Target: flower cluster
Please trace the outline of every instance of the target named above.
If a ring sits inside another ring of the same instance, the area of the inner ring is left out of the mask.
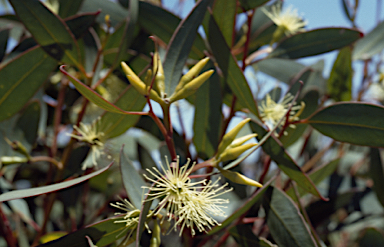
[[[211,216],[225,216],[224,207],[222,204],[228,203],[230,201],[217,197],[231,190],[223,190],[227,184],[220,186],[217,179],[215,182],[203,180],[194,182],[189,178],[195,164],[194,162],[189,170],[190,159],[184,166],[179,167],[179,157],[176,162],[171,165],[166,161],[167,165],[165,168],[161,163],[161,168],[164,174],[154,167],[153,170],[146,169],[154,178],[150,178],[144,175],[149,181],[153,182],[153,187],[144,187],[150,190],[147,194],[149,200],[159,199],[160,201],[154,211],[154,215],[160,214],[164,208],[169,221],[175,219],[174,229],[181,227],[180,236],[184,227],[191,228],[191,235],[195,235],[195,227],[201,232],[214,226],[220,224]]]
[[[265,101],[262,101],[260,107],[259,105],[260,116],[263,122],[267,125],[269,129],[274,129],[278,123],[279,127],[283,127],[288,119],[289,123],[290,122],[299,120],[299,117],[302,112],[304,108],[304,102],[301,103],[301,105],[296,105],[291,102],[294,97],[289,93],[283,98],[282,102],[278,103],[271,99],[269,94],[266,95]],[[291,108],[289,113],[289,117],[287,120],[286,117],[287,113],[292,103],[294,104]],[[293,128],[296,126],[290,124],[289,126]],[[279,120],[284,119],[281,121]]]

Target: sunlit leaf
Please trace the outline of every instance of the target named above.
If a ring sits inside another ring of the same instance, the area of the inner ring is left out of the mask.
[[[192,46],[197,33],[197,29],[201,23],[208,6],[213,1],[209,0],[200,0],[195,6],[187,17],[180,22],[177,28],[174,32],[170,41],[168,45],[165,59],[163,63],[164,72],[165,80],[165,92],[169,97],[173,93],[179,81],[182,74],[182,70],[188,57],[188,55]]]
[[[302,33],[299,33],[288,38],[279,43],[277,47],[270,53],[269,57],[272,58],[274,57],[294,59],[304,57],[316,55],[339,49],[343,47],[351,44],[363,36],[363,34],[357,30],[345,28],[324,28],[322,29],[317,29]]]
[[[74,185],[81,183],[105,171],[110,167],[111,167],[113,163],[111,163],[111,164],[99,170],[84,176],[83,176],[73,179],[67,181],[61,182],[55,184],[33,188],[13,191],[4,193],[0,195],[0,202],[12,200],[22,198],[30,197],[39,195],[49,193],[56,191],[73,186]]]
[[[279,189],[273,187],[269,187],[263,198],[263,206],[266,212],[267,224],[274,241],[280,246],[294,247],[299,246],[316,246],[314,239],[310,232],[310,230],[296,205],[293,202],[284,192]]]
[[[356,42],[353,52],[353,60],[359,60],[357,59],[365,60],[370,58],[384,49],[384,42],[382,42],[384,38],[384,21],[383,21],[375,27],[372,31],[365,35],[365,37]]]
[[[19,111],[27,101],[31,98],[46,79],[51,71],[57,66],[57,62],[43,51],[41,48],[37,47],[27,51],[5,65],[0,70],[0,78],[7,78],[7,80],[2,80],[0,83],[0,121],[8,118]]]
[[[352,74],[353,76],[351,53],[352,51],[350,47],[346,47],[341,49],[336,59],[334,64],[327,84],[328,92],[329,96],[336,101],[347,101],[351,100],[352,96]]]
[[[213,16],[226,42],[229,47],[232,47],[232,39],[235,19],[236,13],[236,9],[237,1],[231,0],[227,1],[215,1],[215,2],[213,6]]]
[[[37,42],[43,49],[46,52],[52,57],[59,61],[69,64],[76,65],[79,63],[79,57],[77,43],[72,33],[70,32],[68,27],[61,18],[56,15],[49,10],[39,1],[21,0],[9,0],[17,15]]]
[[[258,115],[258,110],[254,101],[251,91],[243,73],[239,67],[237,63],[223,37],[217,24],[212,16],[211,17],[209,23],[209,35],[208,39],[212,49],[212,51],[227,83],[233,92],[237,97],[238,102],[240,103],[242,107],[246,107],[250,111],[256,115]]]
[[[346,103],[339,103],[333,104],[319,110],[315,113],[305,122],[310,124],[314,128],[323,134],[341,142],[346,142],[358,145],[378,147],[384,147],[384,128],[383,124],[384,118],[384,107],[377,105],[365,103],[358,103],[348,102]]]

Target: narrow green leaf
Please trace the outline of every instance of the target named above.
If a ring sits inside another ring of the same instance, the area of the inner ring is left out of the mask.
[[[384,234],[382,230],[381,229],[371,228],[367,228],[364,233],[362,237],[360,238],[358,246],[361,247],[379,247],[384,245]]]
[[[204,83],[198,90],[196,94],[194,125],[193,124],[194,131],[193,142],[200,157],[204,158],[208,158],[213,156],[218,146],[219,142],[221,111],[222,104],[220,78],[216,72],[210,78],[208,82]]]
[[[221,225],[214,227],[210,232],[209,230],[208,235],[212,235],[227,227],[229,225],[235,220],[248,211],[255,203],[260,202],[264,194],[267,191],[272,181],[271,179],[268,183],[264,184],[262,188],[258,190],[245,202],[243,206],[242,206],[226,219],[221,223]]]
[[[139,1],[139,23],[148,33],[156,35],[158,37],[166,43],[170,42],[171,38],[180,22],[180,18],[160,7],[149,3],[144,1]],[[192,59],[203,59],[204,55],[205,44],[201,36],[197,34],[193,43],[191,50],[190,55]]]
[[[358,145],[378,147],[384,147],[384,128],[383,124],[384,120],[384,107],[377,105],[365,103],[358,103],[349,102],[345,103],[337,103],[321,109],[314,113],[305,123],[308,123],[314,128],[323,134],[341,142],[346,142]]]
[[[65,66],[62,65],[59,70],[66,75],[74,85],[79,92],[87,99],[101,108],[109,112],[123,114],[133,114],[131,113],[123,110],[109,102],[103,98],[93,90],[89,87],[78,80],[66,72],[64,69]]]
[[[114,26],[123,21],[128,15],[128,10],[125,9],[115,2],[111,1],[99,0],[82,0],[83,2],[80,9],[81,12],[93,12],[97,11],[101,9],[102,10],[102,14],[98,16],[97,20],[99,24],[100,23],[105,23],[105,16],[108,15],[110,16],[111,25]]]
[[[229,47],[232,47],[232,36],[234,27],[234,23],[236,16],[236,9],[237,1],[235,0],[231,0],[227,1],[215,1],[213,8],[213,16],[220,29],[223,36],[226,42]]]
[[[65,18],[76,14],[80,8],[80,7],[83,2],[83,0],[70,1],[66,0],[59,0],[59,15],[61,18]]]
[[[384,185],[384,175],[383,166],[379,149],[375,148],[371,148],[370,155],[370,166],[369,173],[374,183],[374,185],[373,189],[379,201],[384,208],[384,189],[383,191]]]
[[[240,0],[241,9],[240,10],[241,12],[245,12],[252,9],[259,7],[264,4],[271,0]]]
[[[351,100],[352,96],[352,77],[353,73],[352,66],[352,61],[351,54],[352,56],[352,51],[350,47],[346,47],[341,49],[335,61],[327,84],[328,92],[329,96],[336,101],[347,101]]]
[[[35,47],[20,55],[13,60],[3,66],[0,70],[0,78],[7,78],[7,80],[2,80],[0,83],[0,121],[8,118],[17,113],[34,94],[46,79],[51,71],[56,68],[57,62],[43,51],[40,47]]]
[[[252,65],[255,69],[267,74],[279,80],[288,84],[289,84],[294,77],[301,71],[303,71],[306,67],[306,66],[295,61],[290,60],[288,59],[274,58],[270,58],[261,61]]]
[[[10,30],[9,28],[5,29],[0,30],[0,62],[2,61],[6,53],[6,50],[8,42]]]
[[[374,29],[357,42],[356,42],[353,53],[353,60],[365,60],[370,58],[384,49],[384,21],[381,22],[381,23],[377,25]]]
[[[124,153],[123,148],[124,150],[124,146],[121,150],[120,155],[120,161],[119,159],[121,174],[122,178],[125,189],[129,198],[132,203],[136,208],[140,208],[142,204],[142,198],[144,197],[143,192],[144,192],[142,187],[147,186],[144,180],[134,167],[132,163]]]
[[[61,182],[55,184],[33,188],[13,191],[4,193],[0,195],[0,202],[6,201],[23,198],[35,196],[43,194],[49,193],[70,187],[83,182],[91,178],[100,174],[105,171],[112,166],[113,162],[111,164],[99,170],[84,176],[83,176],[73,179],[67,181]]]
[[[213,0],[199,0],[196,4],[188,16],[180,22],[171,39],[168,45],[166,54],[165,59],[163,64],[165,80],[165,93],[169,96],[171,96],[179,82],[180,78],[182,74],[182,71],[191,49],[195,38],[197,33],[197,29],[200,25],[202,21],[207,8],[212,1]]]
[[[243,73],[239,67],[237,63],[223,37],[217,24],[212,16],[211,17],[209,23],[209,35],[208,40],[212,49],[212,51],[227,83],[233,92],[237,97],[238,102],[244,107],[248,108],[251,112],[258,116],[258,110],[254,101],[251,91]]]
[[[14,9],[16,14],[20,19],[31,34],[44,51],[57,60],[69,64],[78,65],[79,56],[77,43],[72,33],[70,32],[68,27],[61,18],[53,13],[48,9],[39,1],[23,0],[9,0]]]
[[[120,135],[127,131],[131,127],[132,127],[136,124],[140,117],[140,115],[128,115],[110,112],[106,112],[101,118],[100,123],[100,129],[108,138],[112,138]],[[126,90],[121,94],[119,98],[114,104],[115,105],[126,111],[141,111],[144,107],[146,103],[145,97],[139,93],[132,86],[128,86]]]
[[[284,192],[279,189],[273,187],[269,187],[263,198],[263,206],[266,212],[267,225],[274,240],[279,246],[293,247],[302,246],[310,247],[311,246],[317,246],[304,219],[296,205],[293,202]]]
[[[229,232],[234,239],[236,240],[237,244],[241,247],[272,247],[273,245],[268,240],[268,243],[265,239],[261,240],[253,233],[252,229],[252,225],[247,224],[239,224],[229,229]]]
[[[345,28],[324,28],[322,29],[317,29],[302,33],[291,36],[284,40],[270,53],[269,58],[273,58],[273,57],[294,59],[298,58],[311,56],[320,54],[335,50],[351,44],[363,36],[363,34],[356,30]]]
[[[89,13],[84,13],[73,16],[69,18],[65,19],[65,22],[73,34],[75,38],[75,39],[79,39],[94,23],[96,19],[100,13],[100,11],[95,11],[97,12]]]
[[[275,161],[280,169],[291,179],[297,182],[298,185],[310,193],[320,198],[324,199],[308,176],[304,173],[296,163],[290,156],[282,145],[279,140],[278,140],[272,135],[262,146],[264,151],[271,156],[271,159]],[[263,136],[267,133],[263,128],[254,122],[250,122],[250,126],[253,132],[257,133],[258,135]]]
[[[23,113],[17,121],[15,126],[14,129],[18,129],[22,130],[26,141],[27,141],[32,147],[35,142],[37,138],[37,133],[40,117],[40,106],[39,102],[35,101],[31,103],[24,109]]]

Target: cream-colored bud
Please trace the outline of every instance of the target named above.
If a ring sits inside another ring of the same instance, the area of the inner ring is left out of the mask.
[[[248,185],[256,187],[261,187],[264,186],[260,183],[245,176],[237,172],[233,172],[228,170],[225,170],[219,167],[217,167],[222,175],[231,181],[236,183],[239,184]]]

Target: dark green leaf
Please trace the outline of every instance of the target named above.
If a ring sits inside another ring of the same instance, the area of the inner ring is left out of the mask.
[[[35,142],[37,137],[38,123],[39,125],[40,115],[40,106],[39,102],[35,101],[34,101],[25,108],[23,113],[17,121],[15,127],[23,131],[25,139],[32,147]]]
[[[110,112],[106,112],[102,117],[100,123],[100,129],[108,138],[112,138],[120,135],[136,124],[140,117],[140,115],[126,115],[115,113]],[[146,104],[146,100],[144,96],[137,92],[133,87],[129,86],[120,96],[118,100],[115,103],[116,106],[126,111],[141,111]]]
[[[79,39],[90,27],[94,24],[95,20],[100,13],[100,11],[97,11],[93,13],[84,13],[73,16],[69,18],[65,19],[65,22],[73,34],[75,38],[75,39]]]
[[[359,247],[380,247],[384,245],[384,235],[382,230],[374,228],[367,228],[364,233],[359,242]]]
[[[290,198],[281,190],[273,187],[269,187],[263,198],[263,206],[266,212],[267,225],[274,240],[279,246],[293,247],[302,246],[317,246],[304,219],[299,210]]]
[[[266,59],[259,62],[253,65],[252,65],[255,69],[267,74],[281,81],[286,83],[291,86],[292,79],[299,73],[305,69],[306,69],[306,66],[294,61],[286,59],[276,58],[269,58],[271,59]]]
[[[369,173],[374,183],[374,185],[373,189],[375,192],[379,202],[380,202],[383,207],[384,207],[384,189],[383,191],[384,185],[384,177],[383,166],[379,149],[373,148],[371,148],[370,157],[370,168]]]
[[[213,8],[213,16],[222,34],[225,39],[226,42],[229,47],[232,47],[232,39],[234,26],[234,22],[236,17],[236,9],[237,1],[235,0],[230,0],[226,1],[215,1]]]
[[[346,47],[341,49],[334,64],[327,84],[328,92],[329,96],[336,101],[347,101],[351,100],[352,96],[352,74],[353,76],[351,53],[352,51],[350,47]]]
[[[243,12],[245,12],[252,9],[259,7],[264,4],[271,0],[240,0],[241,9],[239,9]]]
[[[101,9],[102,10],[102,14],[98,16],[97,21],[100,23],[105,23],[105,15],[109,15],[112,26],[114,26],[123,21],[129,14],[128,10],[127,10],[123,8],[118,4],[112,1],[98,0],[83,0],[83,4],[81,6],[81,12],[95,12]]]
[[[357,59],[365,60],[370,58],[384,49],[384,42],[382,42],[384,38],[384,21],[383,21],[375,27],[372,31],[365,35],[365,37],[358,41],[355,46],[354,48],[353,55],[353,60],[359,60]]]
[[[84,176],[83,176],[73,179],[67,181],[61,182],[55,184],[33,188],[13,191],[4,193],[0,195],[0,202],[12,200],[22,198],[30,197],[39,195],[49,193],[70,187],[83,182],[105,171],[110,167],[111,167],[113,163],[111,163],[111,164],[99,170]]]
[[[217,24],[212,15],[209,22],[209,35],[208,39],[212,49],[212,51],[227,83],[233,92],[237,97],[238,102],[243,106],[256,115],[258,115],[258,110],[254,101],[251,91],[243,73],[239,67],[237,63],[223,37]]]
[[[8,27],[8,29],[4,29],[0,30],[0,62],[2,61],[6,53],[6,50],[8,42],[10,30]]]
[[[252,227],[251,225],[239,224],[229,229],[229,233],[230,233],[232,237],[234,237],[238,245],[242,247],[272,247],[273,245],[265,240],[262,240],[257,237],[252,231]]]
[[[124,153],[123,149],[124,147],[121,149],[120,156],[120,162],[119,160],[120,166],[121,174],[124,186],[128,196],[133,205],[137,208],[140,208],[142,204],[143,192],[143,186],[147,186],[145,182],[141,176],[137,171],[130,160],[128,158]]]
[[[208,158],[213,156],[218,146],[221,118],[221,109],[222,105],[220,79],[217,73],[214,73],[209,79],[209,81],[203,84],[198,90],[196,94],[195,107],[194,130],[193,142],[200,157],[204,158]]]
[[[384,147],[384,128],[383,124],[384,120],[384,107],[377,105],[365,103],[355,103],[350,102],[346,103],[337,103],[321,109],[316,112],[305,122],[310,124],[314,128],[323,134],[341,142],[346,142],[358,145],[380,147]]]
[[[0,78],[7,78],[7,80],[2,80],[0,83],[0,121],[8,118],[19,111],[34,94],[46,79],[51,71],[57,66],[57,62],[49,56],[40,48],[36,47],[22,54],[2,67],[0,70]]]
[[[61,18],[57,16],[49,10],[39,1],[23,0],[10,0],[11,3],[17,15],[34,38],[44,51],[57,60],[66,63],[74,65],[78,65],[79,61],[78,47],[73,35],[70,31],[68,27]]]
[[[272,58],[274,57],[294,59],[304,57],[316,55],[339,49],[343,47],[351,44],[363,36],[363,34],[356,30],[345,28],[324,28],[322,29],[317,29],[302,33],[291,36],[284,40],[270,53],[269,57]]]
[[[300,168],[290,156],[280,142],[272,135],[262,146],[264,151],[271,156],[271,159],[275,161],[281,170],[291,179],[297,182],[298,185],[310,193],[320,198],[323,198],[313,183],[309,178]],[[250,126],[253,132],[258,134],[260,136],[264,136],[267,132],[260,126],[254,122],[250,122]]]
[[[248,211],[253,205],[261,200],[264,194],[267,190],[271,184],[272,180],[265,184],[264,184],[262,188],[253,193],[253,195],[237,210],[225,220],[221,223],[221,225],[214,227],[210,232],[209,230],[208,235],[212,235],[218,232],[223,229],[229,225],[235,220]]]
[[[66,0],[59,0],[59,15],[61,18],[65,18],[76,14],[78,11],[83,1],[83,0],[70,1]]]
[[[182,71],[191,49],[195,38],[197,33],[197,29],[200,25],[202,21],[207,8],[212,1],[213,0],[200,0],[195,6],[187,17],[180,22],[177,28],[174,32],[170,41],[168,45],[166,54],[165,59],[163,64],[165,80],[165,92],[168,96],[172,95],[175,89],[178,84],[182,74]]]

